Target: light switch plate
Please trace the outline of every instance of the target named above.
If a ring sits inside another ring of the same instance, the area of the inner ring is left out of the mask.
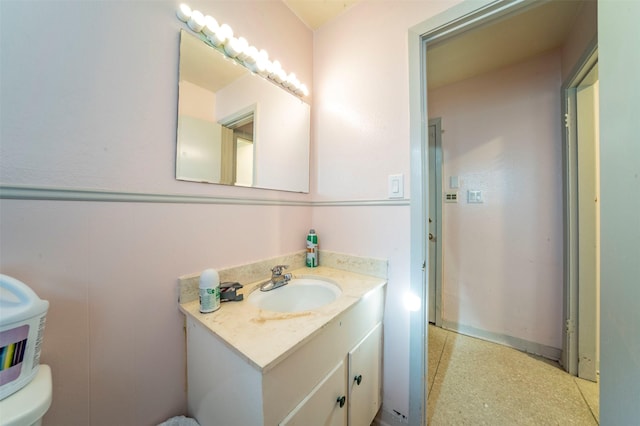
[[[403,174],[399,174],[395,175],[389,175],[388,180],[388,193],[389,198],[403,198],[404,196]]]
[[[467,193],[467,202],[470,203],[483,203],[482,192],[483,191],[477,190],[468,190]]]

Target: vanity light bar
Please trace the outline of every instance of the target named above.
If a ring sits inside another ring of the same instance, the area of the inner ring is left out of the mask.
[[[183,3],[178,8],[176,13],[179,20],[185,23],[194,32],[202,35],[203,40],[230,58],[234,59],[254,73],[271,80],[299,96],[309,96],[309,91],[306,85],[300,82],[294,73],[287,74],[278,60],[270,61],[268,52],[263,49],[259,50],[253,46],[243,37],[235,37],[232,28],[226,24],[219,24],[216,19],[208,15],[203,15],[199,10],[193,10],[187,5]]]

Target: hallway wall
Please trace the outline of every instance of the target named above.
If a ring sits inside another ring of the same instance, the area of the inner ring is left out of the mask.
[[[471,334],[491,333],[533,343],[528,350],[541,351],[548,356],[558,356],[562,343],[562,282],[563,278],[562,251],[562,156],[560,112],[560,51],[556,50],[499,70],[430,91],[428,95],[429,118],[442,117],[443,193],[454,190],[449,187],[449,176],[459,176],[458,204],[443,203],[443,254],[442,313],[445,326],[462,329]],[[467,203],[467,190],[482,190],[482,204]]]

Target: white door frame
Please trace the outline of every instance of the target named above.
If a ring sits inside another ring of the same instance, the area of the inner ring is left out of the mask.
[[[427,331],[429,298],[426,269],[428,256],[427,226],[429,191],[426,182],[428,159],[428,154],[425,149],[428,143],[428,124],[426,72],[426,44],[446,38],[501,17],[540,4],[537,0],[473,0],[460,3],[444,11],[409,29],[408,36],[409,62],[410,139],[411,192],[410,213],[410,226],[411,230],[410,245],[410,291],[421,300],[420,308],[410,314],[409,381],[409,424],[413,426],[422,426],[427,424],[426,402],[427,398]]]
[[[565,82],[562,87],[562,113],[565,118],[565,130],[563,134],[563,173],[564,227],[564,276],[563,349],[561,362],[566,371],[572,375],[577,376],[579,355],[578,346],[579,278],[578,230],[578,149],[576,113],[577,107],[577,87],[597,62],[598,58],[597,49],[597,40],[593,40],[590,44]]]

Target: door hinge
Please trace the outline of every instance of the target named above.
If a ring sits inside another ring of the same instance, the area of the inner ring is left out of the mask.
[[[569,319],[567,319],[565,323],[565,329],[567,334],[571,334],[575,332],[575,324],[573,320]]]
[[[426,261],[423,261],[422,270],[423,271],[427,270],[426,269]]]
[[[570,123],[572,118],[571,115],[572,110],[571,106],[571,102],[569,98],[567,98],[566,101],[566,112],[564,115],[564,124],[566,128],[570,128]]]

